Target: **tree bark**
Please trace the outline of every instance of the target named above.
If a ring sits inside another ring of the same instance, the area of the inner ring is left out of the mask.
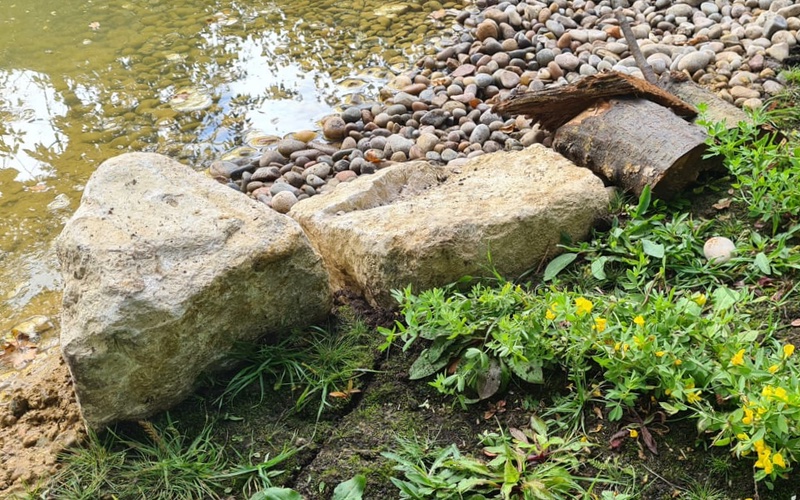
[[[645,99],[618,98],[600,102],[577,116],[559,128],[554,137],[553,148],[576,164],[588,168],[608,182],[630,191],[638,196],[647,185],[651,186],[653,195],[660,198],[670,198],[697,179],[698,173],[710,166],[701,159],[705,151],[706,132],[701,128],[688,123],[668,109]]]
[[[527,115],[540,122],[545,129],[553,131],[594,104],[601,99],[623,96],[633,96],[645,98],[669,108],[681,116],[692,117],[697,114],[697,109],[671,94],[641,79],[615,72],[608,72],[582,78],[572,84],[559,87],[553,87],[539,91],[523,93],[495,105],[493,111],[500,113],[514,115]]]
[[[684,101],[694,106],[705,104],[706,110],[702,118],[714,122],[720,121],[724,122],[728,128],[734,128],[742,121],[750,123],[750,118],[744,111],[721,98],[713,92],[694,83],[683,74],[672,72],[662,76],[659,86]]]

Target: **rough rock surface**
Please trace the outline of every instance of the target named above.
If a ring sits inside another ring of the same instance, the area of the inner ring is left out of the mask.
[[[264,334],[276,334],[319,320],[329,312],[331,297],[326,272],[298,224],[164,156],[134,152],[105,161],[89,180],[80,206],[57,240],[57,250],[65,279],[61,339],[62,351],[71,371],[82,413],[89,427],[99,427],[116,420],[139,419],[175,404],[189,394],[197,377],[204,371],[218,368],[234,341],[255,339]]]
[[[558,154],[538,144],[521,151],[497,153],[476,158],[460,167],[438,167],[425,162],[397,164],[339,187],[328,195],[305,200],[292,208],[290,215],[299,221],[325,261],[335,287],[355,288],[376,306],[394,306],[389,291],[410,285],[419,290],[450,283],[466,275],[487,275],[492,264],[502,275],[518,275],[560,252],[557,247],[564,234],[575,240],[585,237],[596,218],[607,212],[608,196],[602,182],[587,170],[578,167]]]

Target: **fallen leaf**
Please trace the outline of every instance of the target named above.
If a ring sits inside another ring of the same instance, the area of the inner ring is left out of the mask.
[[[630,438],[630,433],[629,429],[625,428],[612,435],[609,440],[610,448],[613,450],[617,450],[622,444],[626,439]]]
[[[602,420],[604,419],[602,411],[599,407],[595,406],[592,410],[597,417],[598,419]]]
[[[599,423],[598,423],[594,430],[589,431],[592,433],[599,433],[604,428],[603,424]]]
[[[94,22],[93,22],[88,25],[91,30],[95,31],[99,30],[100,26],[100,23],[96,21]]]
[[[450,375],[454,374],[456,371],[460,362],[460,358],[458,358],[451,362],[449,366],[448,364],[447,373]]]
[[[45,192],[49,190],[51,188],[42,182],[40,182],[32,186],[26,187],[27,191],[39,193],[40,192]]]
[[[796,319],[795,319],[791,322],[791,326],[796,327],[800,327],[800,318]]]
[[[642,426],[640,428],[642,439],[646,446],[654,455],[658,455],[657,447],[652,435],[646,427]]]
[[[24,341],[20,341],[15,344],[8,344],[4,346],[2,352],[0,352],[0,363],[5,363],[11,366],[16,370],[20,370],[25,367],[28,363],[34,359],[38,351],[35,345]]]
[[[353,379],[348,380],[348,385],[345,391],[333,391],[329,393],[329,397],[338,398],[350,398],[352,394],[361,393],[360,389],[354,388],[353,385]]]
[[[712,205],[714,209],[721,210],[726,209],[730,207],[731,203],[731,199],[729,198],[724,198],[722,199],[721,199],[716,203]]]

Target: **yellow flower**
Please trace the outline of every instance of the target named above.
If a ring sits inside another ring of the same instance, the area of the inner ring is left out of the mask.
[[[707,301],[707,299],[705,295],[701,293],[702,294],[697,294],[693,299],[693,301],[699,305],[701,307],[705,305]]]
[[[665,395],[670,396],[672,393],[672,389],[669,388],[664,391]]]
[[[772,386],[768,385],[762,389],[762,391],[761,395],[764,397],[770,397],[774,394],[774,390]]]
[[[736,366],[740,366],[744,364],[744,359],[745,349],[741,349],[732,357],[731,361],[731,365]]]
[[[686,395],[687,402],[692,403],[694,403],[701,400],[700,393],[702,391],[697,391],[695,392],[691,392]]]
[[[627,352],[630,346],[626,343],[624,343],[622,347],[623,351],[623,352]]]
[[[764,443],[763,439],[760,439],[753,444],[754,448],[757,452],[757,453],[762,454],[766,451],[767,451],[768,453],[769,449]]]
[[[588,442],[588,438],[586,436],[582,436],[580,439],[580,442],[584,443]]]
[[[658,357],[663,357],[665,355],[665,351],[658,351],[654,354]]]
[[[762,468],[766,474],[771,474],[773,471],[773,465],[770,459],[770,453],[768,452],[763,455],[759,455],[759,458],[755,464],[755,467]]]
[[[575,304],[577,308],[578,315],[589,314],[592,310],[593,306],[592,302],[582,297],[580,297],[575,300]]]
[[[549,308],[546,312],[545,316],[547,320],[554,320],[556,317],[555,313],[550,309]]]
[[[634,429],[630,429],[629,434],[631,438],[637,438],[639,434],[637,430]]]
[[[780,453],[775,453],[772,457],[772,462],[773,464],[783,468],[787,467],[786,463],[784,459]]]
[[[674,362],[674,365],[678,366],[682,364],[682,360],[678,359],[677,358]]]
[[[607,320],[599,317],[595,319],[595,324],[593,328],[594,329],[599,332],[603,332],[606,328],[607,324]]]
[[[773,394],[774,397],[784,402],[788,402],[788,395],[786,390],[782,387],[778,387],[774,389]]]
[[[753,410],[748,408],[744,408],[744,412],[745,414],[742,418],[742,423],[749,425],[753,423],[754,418],[754,414]]]
[[[620,342],[616,342],[614,346],[614,350],[617,351],[619,351],[621,347],[622,344]]]
[[[772,374],[775,374],[779,369],[779,365],[775,364],[773,364],[768,368],[768,372]]]
[[[756,411],[758,412],[756,413],[760,416],[766,413],[767,412],[767,408],[760,406],[759,406]]]
[[[788,344],[783,346],[784,359],[790,357],[793,353],[796,347],[792,344]]]
[[[645,324],[645,320],[644,320],[643,316],[639,315],[634,318],[633,322],[637,325],[641,327],[642,326]]]
[[[749,437],[746,433],[740,433],[736,435],[737,439],[738,439],[741,441],[746,441],[750,438]]]

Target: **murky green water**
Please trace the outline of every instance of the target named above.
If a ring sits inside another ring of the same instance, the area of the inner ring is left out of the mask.
[[[83,186],[94,169],[105,159],[127,151],[157,151],[198,167],[240,143],[246,131],[256,128],[275,136],[302,129],[317,129],[317,121],[354,92],[372,96],[383,81],[415,59],[453,24],[452,16],[439,20],[442,8],[463,7],[463,0],[390,2],[383,0],[258,0],[236,1],[206,0],[0,0],[0,339],[15,323],[35,314],[58,315],[61,286],[51,243],[79,202]],[[174,98],[196,92],[210,97],[210,105],[203,110],[181,111]]]

